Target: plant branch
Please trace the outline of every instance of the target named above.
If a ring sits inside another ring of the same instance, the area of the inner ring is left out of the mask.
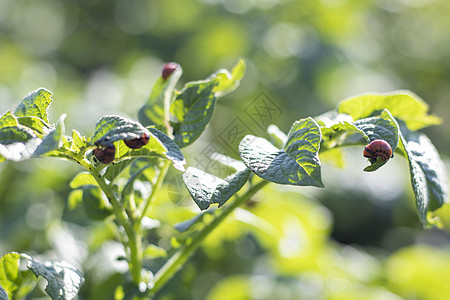
[[[110,202],[117,220],[124,229],[128,239],[128,241],[124,241],[124,246],[129,248],[129,260],[130,272],[134,282],[139,284],[142,265],[142,251],[140,231],[133,228],[124,209],[117,196],[111,189],[104,179],[100,174],[97,169],[92,166],[89,162],[83,159],[78,161],[82,167],[88,170],[97,182],[104,193]]]
[[[167,281],[171,279],[175,274],[184,264],[195,250],[199,247],[205,238],[229,215],[239,206],[244,203],[264,186],[269,182],[264,180],[253,186],[241,196],[234,196],[234,200],[231,204],[224,207],[214,219],[192,237],[192,241],[188,244],[181,246],[177,251],[162,267],[155,275],[154,280],[154,285],[151,291],[153,294],[159,291]]]
[[[162,185],[162,183],[167,173],[168,169],[170,166],[170,161],[164,161],[164,165],[162,167],[159,175],[158,176],[156,183],[153,185],[151,194],[145,203],[143,208],[141,210],[139,218],[137,224],[141,224],[142,220],[145,216],[147,213],[150,206],[153,202],[159,191]]]

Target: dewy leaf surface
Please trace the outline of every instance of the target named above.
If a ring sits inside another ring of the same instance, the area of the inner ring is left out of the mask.
[[[383,94],[365,94],[349,98],[339,103],[338,112],[348,114],[352,116],[354,120],[369,117],[376,111],[386,109],[397,119],[404,121],[409,129],[416,130],[432,125],[440,124],[441,122],[440,118],[427,114],[429,107],[420,97],[409,91],[395,91],[395,92]]]
[[[429,226],[429,222],[427,215],[429,211],[433,211],[441,207],[447,200],[447,177],[445,167],[436,149],[426,135],[422,133],[409,131],[404,125],[401,125],[401,140],[403,149],[409,162],[411,179],[413,189],[416,199],[416,205],[420,221],[425,226]]]
[[[214,78],[209,80],[193,82],[186,84],[185,88],[177,95],[175,100],[172,104],[170,110],[171,114],[177,119],[172,122],[172,124],[174,131],[174,140],[180,148],[191,144],[198,138],[208,125],[212,117],[216,101],[216,97],[214,93],[214,88],[219,84],[220,80],[219,78]]]
[[[166,104],[168,108],[169,107],[175,86],[179,79],[182,73],[181,67],[178,67],[169,77],[165,79],[161,76],[157,79],[153,87],[149,97],[147,101],[141,108],[138,113],[138,119],[141,124],[146,127],[148,126],[155,125],[157,126],[164,125],[165,117],[165,113],[164,108]]]
[[[80,271],[73,266],[63,261],[61,262],[47,262],[42,264],[29,257],[28,268],[32,270],[36,277],[41,276],[47,280],[48,284],[45,290],[53,300],[69,300],[75,298],[84,279]]]
[[[324,187],[321,178],[320,163],[318,155],[321,138],[321,132],[317,123],[311,118],[307,118],[295,122],[288,133],[288,139],[282,150],[275,147],[265,139],[248,135],[242,140],[239,146],[240,155],[242,160],[248,168],[262,178],[276,183],[306,186],[311,186]]]
[[[18,117],[29,117],[31,116],[40,118],[47,123],[49,123],[47,110],[52,101],[51,97],[52,93],[44,88],[40,88],[26,96],[20,103],[14,111],[14,115]]]

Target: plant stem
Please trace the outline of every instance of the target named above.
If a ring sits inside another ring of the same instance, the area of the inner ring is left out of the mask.
[[[241,196],[235,196],[233,202],[223,208],[214,219],[192,237],[192,241],[188,244],[181,246],[177,251],[162,267],[155,275],[154,280],[154,285],[151,291],[154,295],[163,287],[165,283],[173,277],[177,271],[181,268],[191,255],[201,244],[206,237],[229,215],[238,207],[245,202],[264,186],[269,182],[264,180],[253,186]]]
[[[161,169],[160,173],[156,182],[153,186],[151,194],[145,203],[144,207],[141,210],[140,215],[137,223],[139,227],[140,225],[142,220],[145,216],[146,215],[151,203],[152,203],[159,192],[160,188],[170,166],[170,161],[164,161],[164,164]]]
[[[117,196],[111,189],[104,179],[100,174],[89,162],[84,159],[77,161],[87,170],[88,170],[97,182],[104,193],[110,202],[117,220],[124,229],[127,236],[128,240],[124,242],[124,246],[129,248],[129,262],[130,272],[134,282],[138,284],[140,280],[142,264],[142,246],[140,230],[134,230],[134,229]]]

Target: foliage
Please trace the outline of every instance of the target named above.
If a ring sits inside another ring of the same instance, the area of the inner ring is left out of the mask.
[[[52,100],[50,92],[45,89],[36,90],[23,99],[15,110],[6,112],[0,119],[0,154],[3,160],[19,161],[34,157],[54,157],[78,163],[84,170],[71,181],[70,186],[73,190],[69,198],[71,209],[82,203],[89,218],[115,223],[113,231],[123,247],[123,259],[127,262],[129,278],[122,278],[115,291],[115,299],[139,299],[151,297],[162,289],[191,255],[227,217],[237,213],[243,215],[242,219],[257,221],[239,208],[269,182],[297,186],[323,187],[320,154],[329,151],[337,155],[336,150],[346,146],[363,146],[377,139],[385,140],[394,151],[407,159],[419,220],[425,228],[440,224],[432,214],[446,202],[447,194],[445,168],[436,150],[426,135],[415,130],[439,122],[438,118],[428,114],[425,103],[412,93],[401,91],[385,94],[365,94],[341,102],[337,109],[314,118],[308,117],[294,122],[286,135],[272,126],[270,131],[275,139],[275,145],[262,137],[247,134],[239,144],[240,162],[221,154],[213,154],[218,163],[235,170],[224,179],[191,166],[185,171],[185,158],[180,149],[190,145],[198,139],[211,121],[218,98],[234,90],[244,75],[245,65],[241,59],[231,71],[221,70],[203,80],[186,83],[180,91],[175,88],[182,71],[178,65],[170,75],[163,73],[156,82],[148,99],[138,113],[139,122],[115,115],[104,115],[96,124],[92,136],[87,137],[74,130],[70,136],[65,134],[64,115],[54,124],[49,122],[47,110]],[[171,257],[154,273],[145,266],[145,259],[155,260],[167,255],[167,251],[145,237],[151,229],[161,226],[162,220],[150,220],[149,211],[159,209],[156,199],[162,195],[162,184],[170,166],[183,173],[184,184],[201,211],[217,203],[220,208],[196,215],[181,225],[175,226],[180,232],[172,235]],[[41,265],[25,254],[8,253],[1,259],[5,261],[1,286],[12,298],[19,290],[23,280],[18,268],[19,258],[26,258],[33,273],[42,276],[48,281],[47,294],[54,299],[73,299],[84,279],[78,270],[64,262]],[[294,255],[279,256],[279,265],[286,273],[293,272],[293,267],[303,267],[308,263]],[[264,235],[273,230],[278,238],[286,233],[282,230],[275,228],[255,232],[269,249],[273,247]],[[370,165],[363,170],[372,172],[382,167],[391,160],[369,159]],[[285,221],[283,217],[271,221],[269,227]],[[297,231],[296,220],[288,228],[292,233]],[[261,208],[260,213],[270,219],[270,212]],[[286,214],[296,204],[286,204]],[[275,246],[285,243],[281,237]],[[289,251],[291,246],[285,245],[283,251]]]

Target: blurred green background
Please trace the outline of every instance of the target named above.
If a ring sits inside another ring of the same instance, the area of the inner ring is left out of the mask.
[[[98,119],[105,114],[117,114],[135,119],[164,63],[175,60],[184,68],[183,81],[203,79],[219,68],[231,68],[241,56],[247,62],[247,72],[238,90],[220,100],[211,125],[198,142],[184,151],[189,165],[199,164],[193,154],[210,147],[236,157],[236,143],[220,137],[236,117],[250,134],[267,135],[258,123],[246,111],[263,95],[277,111],[269,120],[286,132],[294,120],[332,110],[341,99],[363,92],[385,92],[400,89],[412,90],[429,103],[431,112],[443,118],[443,125],[425,129],[448,165],[450,150],[450,100],[450,38],[450,2],[445,0],[323,0],[319,1],[257,0],[184,0],[120,0],[114,1],[0,0],[0,114],[6,112],[28,93],[42,86],[54,92],[50,116],[53,121],[62,113],[67,112],[66,133],[76,127],[83,135],[90,136]],[[450,299],[450,209],[446,206],[438,212],[446,226],[444,230],[423,230],[416,215],[407,162],[398,156],[373,175],[362,171],[367,162],[362,156],[362,148],[346,150],[346,165],[342,170],[325,163],[322,170],[326,189],[294,188],[272,185],[256,196],[246,209],[240,210],[213,234],[180,273],[156,296],[160,299]],[[67,206],[70,179],[81,169],[68,162],[38,159],[24,162],[0,164],[0,254],[16,251],[66,260],[82,268],[87,280],[80,293],[79,299],[112,299],[113,288],[120,283],[126,264],[115,260],[122,252],[110,223],[89,221],[82,207],[70,211]],[[199,213],[184,191],[179,175],[172,169],[167,182],[167,190],[150,215],[161,222],[146,238],[169,250],[174,232],[172,225]],[[154,272],[165,258],[147,263]],[[44,295],[38,289],[29,299]]]

